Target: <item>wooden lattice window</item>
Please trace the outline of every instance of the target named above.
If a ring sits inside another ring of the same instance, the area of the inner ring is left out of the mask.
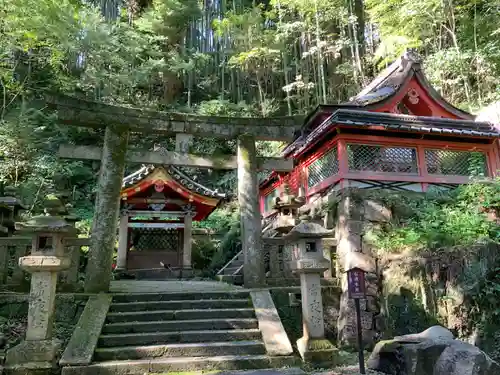
[[[486,155],[481,152],[460,151],[454,150],[441,150],[425,149],[425,155],[427,171],[429,174],[446,175],[469,176],[487,176],[487,168]]]
[[[418,174],[417,153],[415,148],[407,147],[389,147],[374,145],[352,144],[347,144],[349,171],[366,171],[388,173],[397,173]]]
[[[177,252],[181,242],[181,232],[175,228],[162,229],[160,228],[134,228],[132,231],[133,248],[137,251],[173,251]]]
[[[332,176],[338,173],[339,169],[339,163],[338,159],[337,146],[335,146],[308,166],[308,188],[311,188],[315,186],[319,183]]]

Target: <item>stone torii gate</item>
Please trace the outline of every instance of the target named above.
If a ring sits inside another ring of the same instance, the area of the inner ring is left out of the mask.
[[[101,160],[101,164],[93,223],[85,291],[91,293],[109,290],[111,262],[111,251],[114,245],[119,206],[119,195],[126,162],[179,165],[194,167],[221,169],[237,169],[242,242],[244,257],[244,283],[247,288],[261,286],[264,281],[264,264],[261,240],[261,218],[259,208],[257,170],[262,169],[288,171],[293,168],[293,161],[279,158],[256,158],[255,140],[292,141],[295,133],[301,126],[303,117],[258,118],[238,118],[198,116],[186,114],[160,112],[98,103],[69,97],[48,97],[47,101],[51,107],[57,109],[59,121],[66,124],[105,129],[104,144],[102,149],[90,146],[62,146],[59,153],[60,157],[69,158]],[[174,135],[181,139],[185,135],[231,139],[237,138],[238,150],[237,155],[217,158],[190,154],[178,148],[174,151],[158,152],[127,152],[128,140],[130,132],[151,133]],[[94,250],[103,248],[110,249],[109,252]]]

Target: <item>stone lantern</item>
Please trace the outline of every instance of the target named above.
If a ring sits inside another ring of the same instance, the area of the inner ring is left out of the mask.
[[[21,343],[7,352],[6,361],[6,368],[12,373],[24,374],[27,368],[36,369],[38,374],[51,374],[58,347],[57,343],[52,340],[52,331],[54,320],[54,313],[57,279],[57,273],[69,267],[71,262],[69,258],[65,256],[63,238],[74,233],[73,226],[59,216],[62,208],[58,199],[50,199],[45,202],[45,215],[36,216],[25,223],[16,223],[16,229],[32,235],[32,246],[31,255],[19,258],[19,266],[31,275],[31,282],[28,317],[28,325],[25,340]]]
[[[16,188],[12,186],[6,186],[4,189],[4,196],[0,197],[0,236],[6,236],[10,233],[14,232],[15,226],[15,221],[18,217],[20,211],[26,208],[22,203],[16,196]]]
[[[301,222],[297,225],[284,237],[286,242],[293,245],[293,255],[291,263],[291,269],[300,275],[301,295],[303,322],[303,337],[297,341],[297,347],[304,361],[320,364],[327,364],[332,361],[335,348],[325,337],[322,296],[321,291],[321,275],[329,266],[329,261],[323,257],[322,244],[322,238],[332,235],[331,231],[327,230],[320,225],[309,221],[307,217],[303,217]]]
[[[66,252],[67,256],[71,259],[71,265],[69,269],[62,272],[60,279],[63,283],[61,286],[61,290],[68,291],[75,291],[78,287],[78,273],[80,262],[80,246],[76,245],[70,245],[66,247]],[[76,224],[79,220],[78,216],[73,214],[72,211],[73,206],[69,202],[65,206],[65,215],[63,216],[66,222],[71,225],[74,230],[74,234],[70,237],[77,237],[79,232],[76,228]]]
[[[304,205],[305,201],[304,197],[296,197],[295,195],[286,193],[286,194],[280,197],[275,197],[275,204],[273,208],[277,210],[278,214],[276,219],[273,224],[273,229],[281,234],[287,233],[294,227],[298,224],[298,220],[296,219],[298,215],[298,209]],[[289,190],[288,189],[285,185],[285,190]]]
[[[9,230],[7,226],[7,221],[8,221],[12,220],[10,219],[12,212],[12,208],[7,205],[7,204],[0,202],[0,237],[6,237],[8,236]]]

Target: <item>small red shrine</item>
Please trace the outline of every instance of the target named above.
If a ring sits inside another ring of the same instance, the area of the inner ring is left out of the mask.
[[[228,196],[210,189],[195,181],[175,167],[169,166],[153,166],[149,165],[142,167],[134,173],[124,178],[121,193],[121,204],[119,232],[119,241],[117,261],[117,269],[133,271],[154,269],[161,268],[161,263],[173,269],[190,270],[191,264],[192,220],[201,221],[211,214]]]
[[[494,176],[500,174],[500,134],[489,123],[474,121],[474,116],[455,107],[442,98],[429,83],[422,72],[419,57],[407,52],[391,65],[349,102],[338,105],[321,105],[308,115],[300,133],[284,150],[283,156],[294,159],[295,168],[289,173],[272,173],[260,184],[260,197],[261,211],[266,217],[273,212],[273,198],[283,193],[286,184],[294,194],[303,194],[308,201],[333,189],[352,187],[367,189],[378,188],[424,192],[431,187],[449,188],[468,182],[471,176]]]

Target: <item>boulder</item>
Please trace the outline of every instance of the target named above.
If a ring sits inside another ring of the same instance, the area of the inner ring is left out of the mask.
[[[421,332],[416,334],[410,334],[402,336],[397,336],[393,339],[400,342],[420,342],[426,340],[453,340],[454,336],[452,332],[445,328],[441,326],[433,326]]]
[[[434,366],[434,374],[439,375],[449,374],[452,375],[496,375],[500,374],[500,365],[491,359],[491,358],[478,348],[470,344],[458,340],[454,340],[453,345],[446,347]]]
[[[500,374],[500,366],[477,347],[454,338],[453,334],[445,328],[440,326],[434,326],[420,333],[395,337],[394,339],[380,342],[376,345],[368,361],[368,368],[383,373],[391,375],[493,375]]]

